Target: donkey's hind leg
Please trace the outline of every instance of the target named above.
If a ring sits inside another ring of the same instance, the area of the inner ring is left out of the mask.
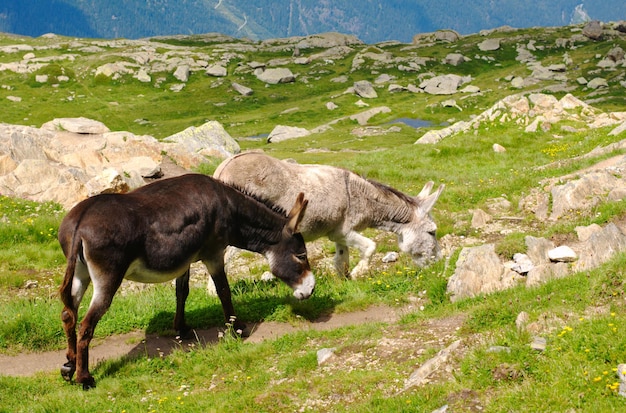
[[[76,383],[82,383],[84,391],[95,387],[95,380],[89,370],[89,346],[94,334],[96,325],[109,308],[113,298],[122,281],[123,277],[118,278],[114,277],[101,276],[101,279],[93,278],[94,288],[92,299],[88,310],[83,320],[81,321],[78,333],[76,364]]]
[[[176,312],[174,322],[174,328],[177,334],[182,338],[186,338],[189,334],[190,330],[185,321],[185,304],[189,294],[189,285],[190,271],[189,269],[181,276],[176,279]]]
[[[67,362],[61,368],[61,375],[67,381],[71,381],[76,369],[77,337],[76,332],[76,328],[79,306],[84,294],[90,283],[90,278],[86,266],[81,262],[77,262],[71,288],[72,296],[72,301],[69,305],[64,307],[61,313],[61,318],[63,323],[63,327],[67,338],[67,354],[66,352]]]

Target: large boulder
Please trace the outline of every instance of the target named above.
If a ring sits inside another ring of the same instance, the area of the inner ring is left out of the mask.
[[[257,78],[262,81],[269,84],[290,83],[295,81],[295,76],[290,69],[286,68],[270,68],[263,71],[257,74]]]

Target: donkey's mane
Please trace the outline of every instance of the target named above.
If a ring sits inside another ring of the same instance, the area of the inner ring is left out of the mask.
[[[244,195],[264,205],[274,212],[284,217],[287,217],[287,211],[280,206],[275,204],[271,201],[261,196],[243,188],[241,186],[234,184],[226,184]]]
[[[384,193],[389,193],[397,197],[402,200],[408,204],[416,206],[418,205],[416,198],[409,196],[398,190],[394,188],[374,180],[368,179],[361,177],[363,179],[372,184],[375,188]]]

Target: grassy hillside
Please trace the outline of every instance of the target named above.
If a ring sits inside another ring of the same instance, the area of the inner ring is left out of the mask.
[[[542,222],[518,208],[518,201],[543,179],[574,172],[612,154],[586,160],[577,157],[625,137],[608,135],[610,127],[564,132],[557,127],[529,134],[516,124],[495,121],[429,146],[413,144],[424,132],[480,114],[502,98],[517,93],[544,92],[560,97],[568,92],[607,113],[624,110],[624,68],[602,69],[597,64],[614,46],[626,47],[624,36],[597,41],[575,41],[575,47],[563,47],[559,39],[568,39],[581,31],[578,26],[546,30],[532,29],[490,34],[502,40],[500,50],[482,53],[477,46],[486,38],[478,35],[464,37],[458,43],[360,45],[343,57],[314,60],[306,66],[292,63],[293,45],[282,50],[258,46],[251,51],[223,52],[250,44],[236,39],[228,47],[208,36],[114,43],[85,39],[0,37],[0,66],[22,61],[27,52],[51,62],[27,74],[0,70],[0,121],[37,126],[54,118],[83,116],[102,121],[112,129],[163,137],[210,120],[220,121],[244,149],[262,149],[277,157],[342,166],[415,195],[428,179],[447,186],[434,209],[439,235],[494,242],[503,254],[514,251],[524,235],[569,239],[577,226],[625,219],[625,201],[608,203],[555,222]],[[252,256],[231,276],[235,306],[241,319],[249,323],[272,321],[299,326],[330,314],[344,314],[375,306],[400,313],[399,321],[348,326],[323,332],[307,329],[257,344],[228,338],[216,344],[186,343],[171,354],[145,355],[99,363],[93,370],[99,387],[86,393],[63,382],[56,371],[28,377],[0,377],[0,410],[15,411],[120,411],[226,411],[431,412],[446,405],[455,412],[566,411],[619,411],[626,408],[626,399],[618,395],[617,365],[626,362],[624,252],[599,268],[552,281],[532,289],[521,288],[451,303],[445,289],[460,251],[426,269],[415,268],[405,255],[395,264],[381,264],[379,255],[397,248],[393,235],[367,231],[380,244],[371,274],[357,281],[344,280],[324,267],[335,246],[323,240],[310,249],[319,284],[312,299],[295,303],[285,285],[257,281],[268,265]],[[58,206],[0,197],[0,352],[3,356],[64,348],[56,289],[64,270],[62,255],[54,238],[63,213]],[[387,131],[399,117],[431,121],[431,127],[416,129],[399,123],[400,131],[371,135],[354,134],[362,126],[348,119],[337,121],[329,131],[272,145],[257,136],[269,133],[276,124],[313,128],[364,111],[354,104],[361,99],[346,90],[357,80],[374,81],[381,74],[390,74],[398,85],[418,85],[422,78],[449,73],[472,77],[471,83],[482,92],[447,96],[388,91],[386,84],[377,88],[378,99],[365,100],[371,107],[387,105],[392,112],[372,117],[367,127]],[[175,302],[172,285],[161,285],[119,295],[95,332],[99,342],[114,334],[138,330],[170,337]],[[228,77],[214,79],[197,70],[179,93],[169,87],[179,83],[170,70],[150,71],[151,81],[143,83],[128,73],[115,78],[95,75],[95,70],[106,63],[125,61],[135,64],[146,51],[152,57],[142,66],[151,68],[165,56],[186,55],[218,62],[228,53]],[[484,208],[489,199],[504,196],[511,201],[516,224],[512,231],[486,236],[469,225],[473,208]],[[534,41],[536,59],[545,66],[564,62],[565,52],[572,61],[564,73],[566,80],[544,80],[517,90],[510,83],[511,76],[530,77],[530,68],[516,59],[518,46]],[[199,329],[221,325],[221,308],[199,279],[191,290],[187,321]],[[463,345],[425,385],[402,390],[412,372],[458,338]],[[247,67],[248,61],[269,62],[279,59],[298,76],[294,84],[264,85]],[[608,88],[593,90],[578,83],[578,77],[607,79]],[[472,59],[458,66],[443,64],[441,59],[454,51]],[[335,357],[321,367],[317,362],[317,350],[334,347]],[[400,70],[399,63],[418,58],[428,60],[416,71]],[[233,80],[254,89],[253,96],[242,97],[231,88]],[[546,351],[538,351],[530,347],[535,335],[547,339]],[[515,320],[524,311],[532,328],[519,331]],[[208,160],[200,171],[211,173],[219,160]],[[494,142],[506,147],[506,153],[493,153]],[[365,56],[363,65],[353,71],[356,56]],[[385,53],[393,57],[387,64],[375,58]],[[31,46],[12,53],[7,45]],[[324,49],[301,50],[308,57]],[[441,105],[452,97],[458,107]],[[325,106],[330,100],[339,106],[333,111]]]

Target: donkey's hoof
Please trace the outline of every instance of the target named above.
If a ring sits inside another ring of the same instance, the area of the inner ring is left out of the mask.
[[[96,387],[95,381],[96,380],[91,377],[90,377],[81,383],[84,391],[86,391],[92,389]]]
[[[76,368],[74,363],[68,361],[68,362],[63,365],[60,370],[61,375],[63,379],[69,382],[72,378],[75,372]]]

